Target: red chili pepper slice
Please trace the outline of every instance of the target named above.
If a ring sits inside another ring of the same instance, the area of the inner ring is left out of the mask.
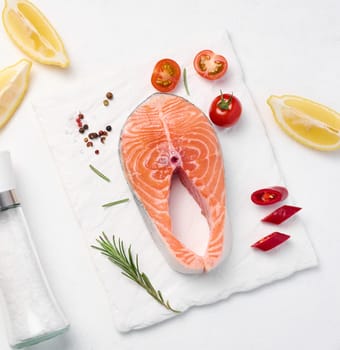
[[[250,246],[259,249],[263,251],[267,251],[272,249],[281,244],[285,241],[290,238],[290,236],[286,234],[278,232],[274,232],[262,238]]]
[[[256,191],[251,194],[251,199],[253,203],[264,206],[265,205],[270,205],[286,199],[288,195],[288,191],[286,188],[279,186],[275,186],[273,187],[272,187],[260,189]]]
[[[293,206],[285,205],[283,205],[262,219],[261,221],[266,222],[267,222],[279,225],[280,224],[292,216],[300,210],[303,208]]]

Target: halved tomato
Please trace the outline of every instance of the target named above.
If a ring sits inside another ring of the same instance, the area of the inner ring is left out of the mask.
[[[151,79],[152,84],[158,91],[163,92],[167,92],[172,91],[176,87],[181,75],[181,71],[180,67],[175,61],[171,59],[165,58],[157,62],[154,68]]]
[[[221,55],[216,54],[210,50],[203,50],[196,55],[194,59],[194,67],[198,74],[207,79],[211,80],[215,80],[221,78],[226,72],[228,68],[228,63],[225,57]]]

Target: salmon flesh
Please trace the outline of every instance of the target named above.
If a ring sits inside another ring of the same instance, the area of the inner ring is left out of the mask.
[[[155,93],[138,106],[128,118],[121,132],[119,149],[121,162],[125,176],[154,240],[172,268],[183,273],[200,273],[209,271],[215,267],[221,262],[226,250],[226,232],[226,198],[223,157],[216,133],[209,120],[200,109],[183,98],[172,94]],[[171,184],[175,173],[200,207],[209,227],[209,240],[204,254],[199,255],[189,249],[176,238],[172,231],[172,223],[169,211],[169,201]]]

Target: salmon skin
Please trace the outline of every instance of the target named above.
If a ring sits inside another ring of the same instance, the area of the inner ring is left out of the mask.
[[[201,110],[183,98],[172,94],[154,93],[136,108],[128,118],[121,132],[119,148],[121,162],[125,176],[154,240],[172,268],[177,271],[184,273],[200,273],[209,271],[220,263],[227,249],[226,228],[226,200],[223,157],[215,130],[208,119]],[[206,217],[210,232],[209,239],[204,255],[198,255],[183,244],[175,237],[172,231],[172,224],[169,212],[169,200],[172,178],[175,173],[201,208],[202,214]]]

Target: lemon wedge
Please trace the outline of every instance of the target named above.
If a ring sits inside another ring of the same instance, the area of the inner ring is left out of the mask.
[[[27,90],[29,81],[29,77],[32,63],[24,58],[18,62],[14,65],[6,68],[0,71],[0,128],[2,128],[10,119],[20,104]]]
[[[69,65],[69,61],[61,39],[55,30],[44,15],[30,2],[26,0],[5,0],[5,4],[2,15],[2,20],[6,31],[13,42],[26,54],[32,59],[44,64],[60,66],[64,68]]]
[[[297,141],[304,145],[320,151],[331,151],[340,148],[340,114],[333,110],[323,105],[301,97],[289,95],[277,96],[272,95],[268,98],[267,102],[271,109],[275,119],[279,126],[290,136]]]

